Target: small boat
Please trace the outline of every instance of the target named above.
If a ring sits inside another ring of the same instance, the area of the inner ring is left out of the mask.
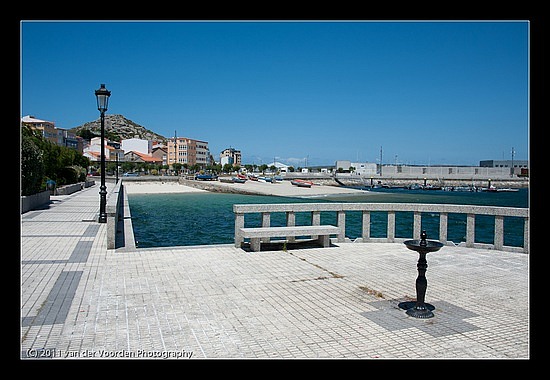
[[[506,188],[496,188],[495,186],[491,186],[488,188],[482,188],[482,191],[487,192],[515,192],[519,191],[518,189]]]
[[[474,192],[478,190],[475,187],[471,186],[447,186],[443,187],[444,192],[445,191],[465,192]]]
[[[308,181],[297,179],[291,181],[291,184],[296,186],[301,187],[312,188],[310,187],[314,184],[310,181]]]
[[[422,190],[442,190],[442,187],[437,185],[427,184],[429,185],[421,186]]]
[[[241,173],[237,174],[237,178],[246,180],[247,178],[247,176],[243,174],[239,174]]]
[[[198,174],[196,175],[195,176],[195,180],[217,180],[218,178],[218,176],[214,174]]]
[[[232,179],[231,179],[233,183],[244,183],[248,180],[246,178],[236,177],[232,177]]]
[[[254,176],[256,175],[249,174],[248,176],[248,180],[249,179],[253,181],[258,181],[258,177]]]

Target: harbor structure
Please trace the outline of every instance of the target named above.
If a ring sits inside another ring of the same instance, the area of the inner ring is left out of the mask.
[[[517,160],[511,159],[513,160],[486,160],[480,161],[480,167],[501,168],[508,168],[508,172],[512,175],[528,176],[529,170],[529,164],[528,160]]]
[[[510,167],[493,167],[471,166],[422,166],[400,165],[383,165],[383,173],[384,177],[401,178],[424,178],[441,179],[496,178],[511,178]]]
[[[339,160],[335,162],[335,172],[339,174],[366,177],[402,178],[452,179],[474,179],[487,178],[500,179],[522,177],[529,177],[529,160],[488,160],[480,161],[479,166],[441,165],[417,165],[395,164],[385,164],[381,166],[382,171],[378,170],[379,165],[367,162],[353,162],[345,160]]]

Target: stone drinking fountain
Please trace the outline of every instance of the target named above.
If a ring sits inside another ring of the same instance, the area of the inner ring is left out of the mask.
[[[437,252],[443,245],[443,243],[431,240],[427,240],[427,235],[425,230],[421,232],[421,240],[406,240],[404,243],[408,249],[413,250],[419,253],[419,259],[417,264],[418,276],[416,280],[416,301],[402,302],[398,305],[400,308],[406,310],[407,315],[417,318],[430,318],[434,317],[434,313],[431,311],[436,308],[432,305],[424,302],[427,285],[425,274],[427,267],[426,255],[430,252]]]

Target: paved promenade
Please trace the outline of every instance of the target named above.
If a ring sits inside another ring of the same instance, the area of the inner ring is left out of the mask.
[[[250,253],[236,248],[232,244],[194,247],[106,250],[106,224],[96,223],[99,204],[98,184],[74,194],[54,197],[49,208],[31,211],[21,215],[21,358],[139,358],[143,359],[260,358],[348,358],[377,359],[441,358],[452,359],[530,359],[529,255],[524,254],[458,247],[444,247],[438,252],[428,254],[426,301],[434,305],[435,318],[417,319],[408,316],[396,305],[414,298],[418,255],[398,243],[333,243],[332,247]]]

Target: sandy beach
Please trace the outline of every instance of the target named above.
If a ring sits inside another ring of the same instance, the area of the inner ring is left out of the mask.
[[[249,180],[244,183],[234,183],[214,182],[216,186],[224,187],[238,191],[240,190],[257,194],[288,197],[316,197],[340,194],[353,194],[364,193],[364,191],[335,186],[315,184],[309,188],[292,185],[290,181],[283,181],[274,183],[254,181]]]
[[[206,190],[201,189],[188,186],[182,185],[176,182],[163,182],[157,181],[153,182],[129,181],[124,181],[123,184],[128,194],[149,194],[172,193],[180,193],[201,192],[205,192]]]
[[[184,181],[186,185],[173,182],[151,181],[125,181],[124,185],[128,194],[145,194],[202,192],[206,191],[264,195],[291,197],[317,197],[341,194],[364,194],[365,192],[360,190],[328,185],[315,184],[310,188],[294,186],[289,181],[285,181],[274,183],[251,181],[250,180],[243,183],[227,183],[216,181]]]

